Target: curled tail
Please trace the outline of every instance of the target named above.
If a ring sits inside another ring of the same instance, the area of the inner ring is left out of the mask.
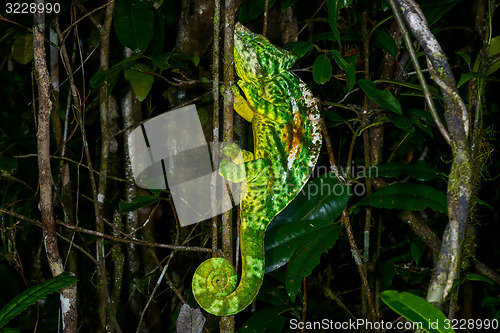
[[[241,311],[245,308],[253,301],[257,294],[263,281],[264,269],[264,230],[257,230],[246,227],[242,224],[241,237],[242,243],[241,247],[242,261],[242,276],[237,288],[237,275],[232,264],[222,258],[212,258],[205,261],[198,267],[194,274],[192,282],[192,289],[196,300],[203,309],[212,314],[220,316],[226,316],[235,314]]]

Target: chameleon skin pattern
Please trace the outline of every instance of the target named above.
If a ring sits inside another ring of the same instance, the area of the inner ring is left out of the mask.
[[[264,238],[266,229],[272,219],[288,205],[302,188],[311,174],[317,159],[321,145],[321,134],[319,122],[319,112],[314,98],[304,82],[289,70],[297,58],[291,53],[272,44],[264,37],[254,33],[238,23],[235,28],[235,42],[234,55],[236,72],[241,79],[237,83],[245,96],[234,86],[235,101],[234,108],[243,118],[252,123],[254,143],[254,152],[242,151],[234,144],[229,144],[222,151],[231,161],[222,161],[219,167],[219,173],[227,180],[246,183],[246,190],[242,194],[240,213],[241,226],[240,231],[242,276],[238,285],[235,269],[229,262],[221,258],[213,258],[205,261],[197,269],[193,277],[192,288],[196,300],[207,312],[220,316],[233,315],[243,310],[254,300],[262,284],[264,273]]]

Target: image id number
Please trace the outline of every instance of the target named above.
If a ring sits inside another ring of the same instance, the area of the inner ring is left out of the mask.
[[[453,330],[460,329],[460,330],[467,329],[485,329],[487,330],[492,329],[497,330],[499,326],[499,323],[497,319],[475,319],[477,320],[471,319],[451,319],[453,320],[446,319],[444,322],[444,328],[447,329],[455,329]]]
[[[58,3],[53,4],[49,3],[44,3],[46,4],[40,3],[39,4],[33,3],[6,3],[6,14],[28,14],[41,13],[45,13],[49,14],[53,12],[58,14],[60,11],[60,4]]]

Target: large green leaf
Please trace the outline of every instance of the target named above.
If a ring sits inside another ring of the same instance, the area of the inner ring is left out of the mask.
[[[418,3],[422,10],[426,18],[428,25],[431,26],[436,22],[446,13],[463,0],[419,0]]]
[[[295,297],[299,290],[300,290],[302,278],[309,276],[314,268],[320,263],[321,254],[327,252],[336,242],[342,229],[342,226],[329,226],[322,229],[322,232],[315,233],[314,239],[304,244],[297,249],[291,258],[287,268],[286,277],[286,287],[288,294],[293,301],[295,301]]]
[[[358,83],[360,87],[365,93],[369,99],[373,101],[380,106],[393,112],[400,115],[402,114],[402,109],[400,104],[398,100],[390,91],[383,89],[381,90],[377,89],[374,83],[368,80],[364,79],[359,79]]]
[[[285,277],[285,272],[275,271],[272,279],[265,279],[259,291],[257,298],[258,301],[262,301],[268,303],[272,305],[285,305],[289,303],[290,299],[284,287]],[[277,273],[281,275],[280,277],[276,277]]]
[[[49,294],[60,291],[60,289],[75,284],[77,280],[76,276],[72,276],[70,272],[65,272],[53,278],[52,278],[41,284],[31,287],[15,297],[6,304],[0,311],[0,327],[4,326],[12,319],[37,301],[43,299]]]
[[[404,163],[398,161],[371,167],[367,170],[366,175],[368,177],[372,177],[376,178],[381,177],[394,178],[402,174],[406,174],[415,179],[421,181],[427,181],[440,178],[444,180],[445,175],[439,170],[431,166],[423,160],[420,160],[415,163],[409,164]]]
[[[281,0],[281,2],[280,6],[282,11],[284,11],[288,8],[294,5],[297,1],[298,0]]]
[[[313,43],[309,41],[300,41],[292,43],[286,45],[286,48],[296,55],[298,59],[299,59],[312,49]]]
[[[152,2],[137,0],[121,0],[117,2],[113,21],[116,33],[119,40],[122,44],[132,50],[132,52],[137,53],[143,52],[148,46],[154,34],[154,14]]]
[[[349,197],[349,187],[340,184],[332,173],[328,173],[308,183],[298,196],[279,214],[274,218],[267,230],[265,240],[266,262],[265,272],[270,272],[288,263],[297,248],[308,242],[312,241],[318,233],[322,233],[332,228],[331,224],[340,214],[346,205]]]
[[[366,205],[378,208],[412,210],[421,210],[428,207],[436,211],[447,213],[447,205],[446,194],[428,185],[413,183],[397,183],[381,189],[368,196],[361,199],[355,206]]]
[[[494,285],[494,283],[492,280],[485,276],[477,274],[471,273],[466,276],[466,278],[467,280],[472,281],[477,281],[484,282],[491,285]]]
[[[338,25],[337,21],[340,19],[339,10],[346,7],[352,3],[352,0],[327,0],[328,20],[334,36],[334,38],[340,45],[340,33],[338,29]]]
[[[355,62],[349,62],[344,59],[341,55],[340,52],[336,50],[332,50],[331,53],[334,60],[340,68],[342,70],[346,72],[346,77],[347,89],[349,92],[353,88],[356,81],[355,78],[356,78],[355,69],[356,67]]]
[[[333,172],[322,175],[308,182],[292,202],[279,214],[273,219],[268,227],[267,232],[284,224],[294,224],[298,221],[321,220],[328,220],[333,221],[338,217],[347,204],[351,192],[349,186],[339,183]]]
[[[151,71],[146,65],[141,64],[137,64],[134,68],[124,70],[124,76],[130,83],[138,100],[142,101],[146,98],[149,93],[154,82],[154,76],[143,71]]]
[[[381,293],[380,297],[386,305],[397,313],[413,323],[421,323],[422,327],[426,332],[433,333],[449,333],[456,332],[450,328],[446,328],[446,316],[437,308],[422,298],[407,292],[400,293],[395,290],[388,290]]]
[[[145,195],[143,196],[139,196],[132,198],[131,203],[122,201],[119,204],[119,213],[123,214],[132,211],[151,205],[161,200],[162,198],[158,196],[152,195]]]
[[[288,311],[292,308],[286,305],[277,305],[264,308],[254,313],[246,323],[243,326],[239,331],[240,332],[282,332],[282,331],[287,320],[287,318],[279,315],[282,313]]]
[[[375,46],[379,47],[384,50],[390,54],[394,57],[396,57],[397,49],[398,51],[398,46],[394,40],[394,38],[387,32],[383,30],[378,29],[373,32],[373,36],[372,36],[374,43]]]
[[[382,89],[384,90],[379,90],[379,92],[374,101],[380,106],[393,112],[400,115],[402,114],[402,109],[399,100],[388,90]]]
[[[25,65],[33,59],[33,34],[24,34],[17,37],[12,46],[12,55],[15,60],[21,64]]]
[[[323,84],[330,80],[332,75],[333,71],[330,60],[325,54],[320,54],[316,59],[313,65],[313,77],[315,81],[319,84]]]
[[[106,82],[111,88],[115,85],[122,70],[129,69],[134,65],[133,61],[146,57],[141,55],[133,55],[133,56],[126,58],[113,66],[107,70],[99,70],[91,77],[90,82],[92,88],[97,88]]]
[[[245,0],[241,5],[239,11],[238,21],[242,23],[253,20],[265,12],[265,0]],[[268,0],[268,9],[271,9],[276,2],[276,0]]]

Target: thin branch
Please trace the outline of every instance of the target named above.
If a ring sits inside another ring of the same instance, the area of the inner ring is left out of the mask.
[[[40,206],[45,247],[49,266],[54,277],[63,273],[64,268],[58,248],[52,198],[53,194],[52,181],[52,175],[50,161],[50,116],[52,104],[50,98],[50,82],[46,59],[46,53],[44,41],[45,27],[45,13],[37,10],[34,14],[33,43],[34,55],[34,68],[36,81],[38,88],[38,99],[39,103],[37,137],[38,164],[40,191]],[[60,294],[61,300],[61,309],[64,332],[77,332],[77,318],[78,314],[77,309],[76,284],[62,289]],[[44,0],[37,0],[35,4],[45,6]]]
[[[213,35],[212,66],[213,76],[212,87],[213,109],[213,121],[212,156],[214,165],[219,165],[219,157],[218,148],[220,140],[220,130],[219,128],[220,112],[219,93],[220,77],[219,63],[220,59],[219,41],[220,37],[220,21],[221,7],[220,0],[215,0],[214,6]],[[215,255],[218,247],[218,237],[217,218],[215,215],[212,219],[212,245],[213,255]],[[217,190],[217,186],[221,186],[221,184],[217,184],[217,177],[212,177],[212,188]],[[212,203],[214,211],[215,211],[216,202],[214,199]]]
[[[318,14],[322,7],[325,5],[326,1],[327,0],[324,0],[322,3],[315,12],[309,19],[307,22],[297,33],[291,40],[295,40],[303,31],[312,21],[314,17]]]
[[[402,35],[407,49],[410,54],[415,69],[424,94],[424,98],[428,106],[432,116],[441,134],[447,143],[451,145],[449,134],[443,125],[438,114],[432,98],[432,94],[430,92],[421,68],[417,57],[412,45],[409,34],[406,28],[401,14],[396,4],[395,0],[388,0],[389,4],[390,4],[395,17],[402,32]]]
[[[69,31],[82,20],[100,10],[108,6],[114,2],[116,0],[110,0],[109,2],[99,7],[98,7],[91,11],[87,13],[74,22],[67,28],[63,31],[63,36],[65,36],[64,39],[66,39]],[[102,27],[102,25],[97,24],[99,25],[97,26],[100,30]],[[91,19],[94,23],[95,21]]]
[[[472,191],[472,171],[470,159],[470,149],[468,141],[468,115],[463,102],[458,94],[458,90],[449,64],[444,53],[435,37],[431,32],[424,17],[417,4],[411,0],[397,0],[399,9],[393,0],[389,0],[396,16],[400,17],[402,11],[406,23],[421,44],[431,64],[433,78],[440,87],[442,92],[445,105],[445,118],[447,123],[453,156],[453,161],[449,177],[447,193],[447,201],[449,221],[444,234],[439,258],[428,289],[427,300],[441,308],[452,287],[454,282],[458,275],[461,243],[463,238],[469,214],[469,210]]]

